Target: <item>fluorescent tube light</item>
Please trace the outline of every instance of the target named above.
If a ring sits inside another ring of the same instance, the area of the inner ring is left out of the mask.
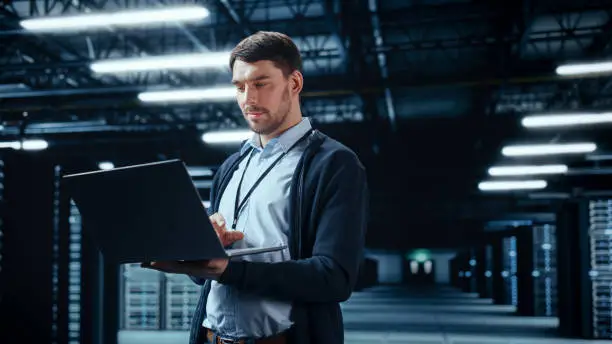
[[[233,131],[206,132],[202,136],[202,140],[207,143],[234,143],[243,141],[252,138],[253,132],[249,130],[235,130]]]
[[[585,159],[588,161],[605,161],[612,160],[612,154],[590,154],[592,155],[587,155]]]
[[[11,148],[15,150],[21,150],[19,149],[28,150],[42,150],[48,148],[48,142],[44,140],[38,139],[28,139],[30,140],[16,141],[10,141],[0,142],[0,148]]]
[[[0,142],[0,148],[11,148],[17,150],[21,149],[21,142],[17,141],[3,141],[5,142]]]
[[[143,92],[138,95],[138,98],[143,102],[187,102],[191,101],[192,102],[208,100],[220,100],[235,99],[236,91],[235,87],[226,87],[222,88],[211,88],[203,89],[181,90],[159,91],[155,91]]]
[[[113,163],[108,161],[104,161],[106,162],[100,162],[98,165],[99,168],[103,170],[109,170],[114,168],[115,167]]]
[[[562,165],[547,165],[507,166],[491,167],[487,172],[492,176],[514,176],[529,175],[552,174],[562,174],[568,172],[568,168],[566,165]]]
[[[522,181],[491,181],[483,182],[479,183],[478,188],[482,191],[499,191],[520,190],[524,190],[541,189],[546,188],[547,182],[543,180],[524,180]]]
[[[134,72],[156,70],[189,69],[200,68],[215,68],[227,66],[231,52],[213,52],[208,53],[186,54],[122,59],[99,61],[93,63],[89,66],[95,73],[117,73]]]
[[[100,28],[113,26],[114,27],[124,27],[137,26],[145,24],[155,24],[167,22],[184,22],[201,20],[209,16],[210,12],[205,8],[198,6],[180,6],[182,7],[156,9],[138,10],[134,10],[110,13],[98,13],[70,16],[37,18],[22,20],[19,24],[24,28],[31,31],[61,31]]]
[[[597,147],[594,143],[570,143],[568,144],[549,144],[527,145],[523,145],[507,146],[502,149],[502,154],[505,156],[528,156],[545,155],[566,154],[587,153],[595,151]]]
[[[21,143],[21,149],[26,150],[42,150],[48,148],[48,144],[47,141],[43,140],[35,139],[31,139],[33,140],[23,140]]]
[[[612,72],[612,62],[597,62],[595,63],[569,64],[561,65],[556,68],[556,73],[563,76],[574,75],[590,74],[607,73]]]
[[[528,116],[522,119],[522,126],[529,128],[548,127],[583,125],[607,123],[612,123],[612,112],[608,112],[606,113],[594,114],[584,113],[560,115],[546,115]]]

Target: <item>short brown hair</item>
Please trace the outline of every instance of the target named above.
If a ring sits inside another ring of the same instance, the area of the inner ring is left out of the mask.
[[[302,59],[298,48],[290,37],[278,32],[260,31],[243,39],[232,51],[230,57],[229,66],[232,71],[236,59],[249,63],[265,60],[272,61],[276,67],[282,70],[285,77],[297,70],[302,71]]]

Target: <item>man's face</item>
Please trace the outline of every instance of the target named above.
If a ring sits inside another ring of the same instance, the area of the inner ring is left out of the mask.
[[[272,134],[282,125],[290,111],[292,102],[292,96],[290,90],[290,82],[291,78],[285,78],[281,69],[274,66],[273,62],[265,60],[252,63],[247,63],[240,60],[236,60],[233,67],[233,78],[232,83],[237,87],[237,101],[248,124],[253,131],[259,134],[266,135]]]

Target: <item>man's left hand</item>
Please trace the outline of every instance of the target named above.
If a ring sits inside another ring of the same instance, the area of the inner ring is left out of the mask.
[[[142,263],[140,267],[152,269],[167,273],[184,274],[199,278],[211,279],[216,280],[221,276],[226,269],[228,264],[228,259],[215,259],[211,260],[191,261],[158,261],[147,263]]]

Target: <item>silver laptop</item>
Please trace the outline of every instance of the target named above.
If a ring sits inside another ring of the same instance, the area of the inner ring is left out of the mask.
[[[82,219],[84,236],[91,238],[102,254],[105,261],[121,264],[155,261],[200,260],[235,257],[284,250],[287,246],[260,247],[229,249],[223,247],[210,221],[205,207],[184,163],[177,159],[112,169],[65,175],[62,181],[65,188],[79,210]]]

